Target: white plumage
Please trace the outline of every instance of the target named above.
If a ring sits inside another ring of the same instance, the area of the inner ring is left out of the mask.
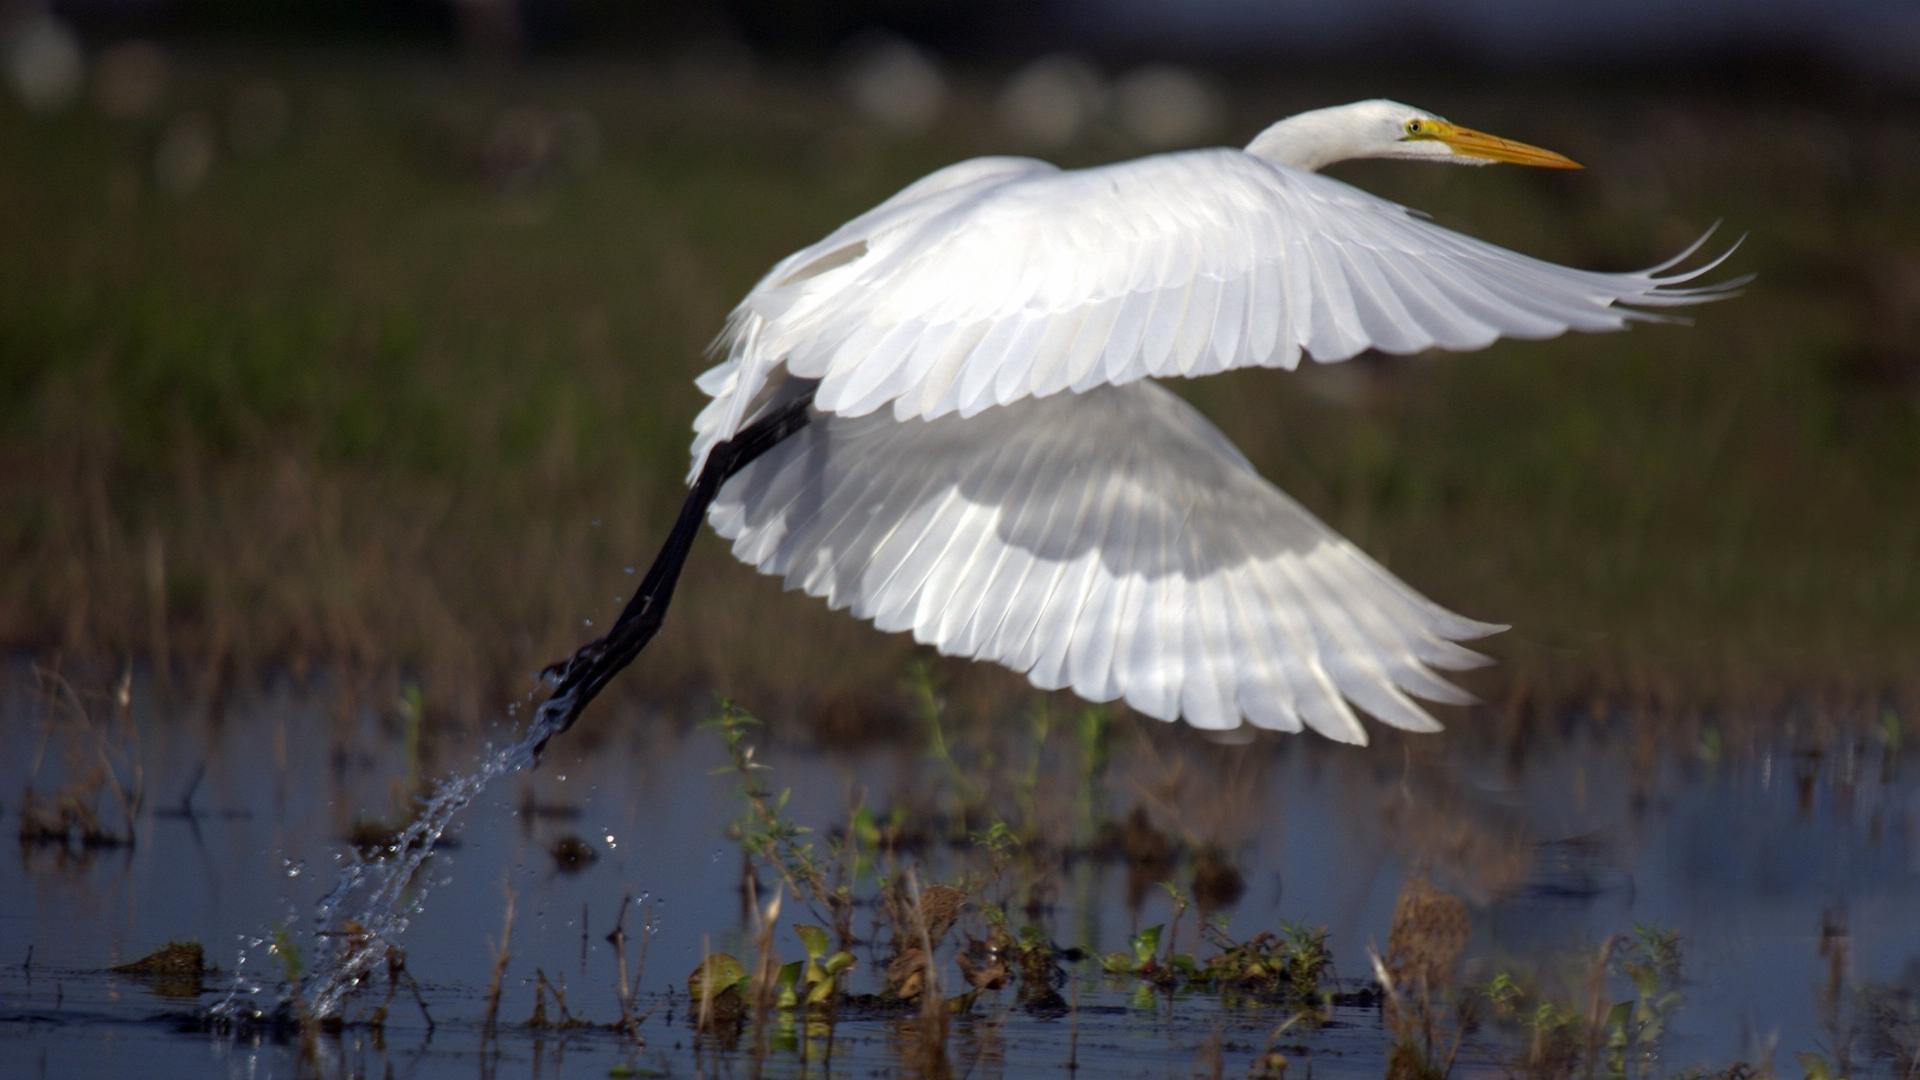
[[[1498,631],[1427,602],[1266,482],[1205,418],[1151,378],[1345,359],[1369,348],[1395,353],[1484,347],[1495,339],[1621,328],[1664,307],[1724,297],[1730,285],[1679,288],[1720,260],[1686,273],[1668,272],[1701,246],[1646,272],[1597,274],[1540,261],[1456,233],[1308,168],[1357,155],[1573,166],[1558,155],[1483,135],[1394,102],[1367,102],[1298,116],[1269,128],[1246,150],[1196,150],[1072,172],[1017,157],[972,160],[938,171],[774,267],[734,312],[720,341],[727,357],[697,381],[712,400],[696,420],[693,465],[771,405],[812,390],[814,422],[726,483],[709,519],[742,560],[891,631],[907,630],[944,653],[992,660],[1027,674],[1033,683],[1214,730],[1252,724],[1365,743],[1350,703],[1399,728],[1439,727],[1409,695],[1446,703],[1469,699],[1430,670],[1470,667],[1482,658],[1452,642]]]

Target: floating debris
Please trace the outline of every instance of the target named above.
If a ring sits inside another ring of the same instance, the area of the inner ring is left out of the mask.
[[[114,973],[161,976],[200,975],[206,971],[203,947],[198,941],[185,940],[169,942],[160,949],[137,960],[110,968]]]
[[[547,849],[559,870],[566,873],[576,873],[595,863],[599,856],[595,848],[576,834],[568,833],[555,840]]]
[[[203,946],[195,940],[169,941],[160,949],[140,959],[110,968],[113,973],[140,977],[154,994],[164,998],[188,1000],[196,998],[205,991],[203,978],[210,970],[205,964]]]

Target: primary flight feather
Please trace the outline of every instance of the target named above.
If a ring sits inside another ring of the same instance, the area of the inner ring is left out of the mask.
[[[906,631],[944,653],[1001,662],[1035,683],[1213,730],[1252,725],[1365,743],[1354,706],[1397,728],[1438,729],[1417,699],[1454,704],[1470,699],[1434,673],[1484,662],[1456,643],[1502,629],[1452,614],[1413,591],[1263,479],[1220,432],[1155,378],[1344,360],[1365,350],[1479,349],[1499,338],[1619,329],[1671,307],[1721,298],[1741,282],[1686,286],[1727,256],[1685,273],[1671,270],[1701,246],[1644,272],[1600,273],[1559,266],[1464,236],[1313,170],[1357,156],[1578,168],[1559,154],[1472,131],[1401,103],[1372,101],[1302,114],[1269,127],[1244,150],[1200,149],[1076,171],[1022,158],[981,158],[939,170],[775,266],[735,309],[719,342],[726,358],[697,381],[711,400],[696,420],[692,471],[755,418],[811,394],[810,423],[725,482],[708,518],[743,561],[890,631]]]

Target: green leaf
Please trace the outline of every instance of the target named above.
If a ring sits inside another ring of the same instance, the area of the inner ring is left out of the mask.
[[[853,815],[851,830],[861,843],[870,847],[878,845],[880,838],[880,830],[870,810],[863,804]]]
[[[835,991],[835,982],[830,977],[814,983],[809,989],[806,999],[808,1005],[822,1005],[830,1002]]]
[[[1160,936],[1163,926],[1158,924],[1141,931],[1131,939],[1132,950],[1138,964],[1142,966],[1150,964],[1156,955]]]
[[[1806,1080],[1834,1080],[1831,1067],[1827,1061],[1822,1055],[1811,1052],[1798,1052],[1796,1057],[1804,1072]]]
[[[821,927],[810,924],[795,924],[794,929],[809,957],[817,959],[827,954],[829,947],[828,933]]]
[[[779,970],[776,983],[778,990],[777,1007],[783,1009],[797,1008],[799,1003],[797,991],[803,968],[803,961],[794,961],[783,965]]]
[[[829,977],[835,976],[853,966],[856,962],[855,955],[842,949],[828,957],[824,962],[824,968]]]
[[[1523,992],[1509,973],[1503,971],[1496,974],[1490,983],[1486,991],[1487,996],[1497,1008],[1511,1010],[1516,1008]]]
[[[728,989],[743,983],[747,978],[747,973],[738,960],[726,953],[711,953],[688,977],[688,991],[690,998],[697,1001],[707,995],[717,997]],[[710,992],[703,988],[712,987]]]
[[[1650,965],[1628,965],[1627,971],[1636,990],[1642,998],[1652,998],[1659,989],[1659,973]]]
[[[1628,1026],[1632,1015],[1633,1001],[1622,1001],[1614,1004],[1607,1015],[1606,1026],[1610,1032],[1609,1045],[1625,1045]]]
[[[776,1021],[771,1042],[772,1049],[780,1053],[796,1053],[799,1048],[800,1030],[795,1018],[791,1013],[783,1012]],[[792,1008],[790,1005],[782,1008]]]

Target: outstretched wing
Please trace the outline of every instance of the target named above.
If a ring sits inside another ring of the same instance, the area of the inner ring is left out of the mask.
[[[946,654],[999,662],[1047,689],[1069,687],[1089,701],[1123,700],[1145,714],[1216,730],[1252,724],[1288,732],[1308,727],[1345,743],[1367,741],[1349,702],[1397,727],[1432,731],[1439,726],[1409,695],[1451,704],[1471,700],[1431,670],[1475,667],[1483,658],[1453,643],[1502,629],[1456,616],[1418,595],[1258,475],[1224,436],[1178,396],[1156,383],[1143,382],[1021,402],[974,417],[898,422],[885,412],[856,418],[825,413],[730,480],[710,511],[710,521],[744,562],[891,632],[905,630]]]
[[[1658,316],[1648,310],[1715,300],[1742,282],[1680,287],[1720,261],[1681,274],[1668,271],[1701,246],[1650,270],[1626,273],[1585,272],[1525,256],[1444,228],[1346,184],[1229,149],[1154,156],[1107,167],[1064,172],[1037,162],[1004,159],[959,165],[929,191],[910,189],[855,225],[783,263],[743,301],[723,338],[731,357],[703,381],[718,409],[702,418],[709,441],[730,435],[775,366],[821,382],[817,402],[822,410],[856,417],[889,404],[896,419],[974,413],[1018,400],[1157,376],[1193,376],[1251,364],[1292,368],[1303,354],[1333,362],[1370,348],[1393,352],[1481,348],[1499,337],[1547,338],[1569,330],[1611,330]]]

